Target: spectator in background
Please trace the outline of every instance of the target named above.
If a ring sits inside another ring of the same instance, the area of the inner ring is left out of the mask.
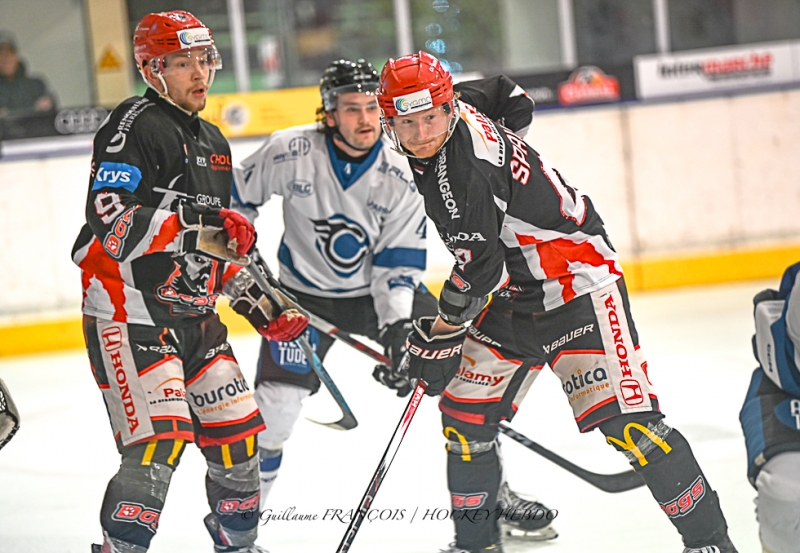
[[[0,31],[0,117],[8,115],[31,111],[50,111],[55,109],[56,104],[54,96],[48,89],[43,79],[27,76],[25,66],[19,56],[16,44],[13,38],[10,34]]]

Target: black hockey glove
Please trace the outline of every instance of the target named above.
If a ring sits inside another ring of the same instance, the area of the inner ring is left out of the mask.
[[[402,365],[406,351],[406,341],[409,333],[412,329],[412,321],[408,319],[402,319],[383,328],[380,333],[379,342],[383,345],[385,355],[391,359],[391,367],[384,364],[376,365],[372,374],[377,381],[391,389],[397,391],[398,397],[405,397],[410,393],[411,389],[407,371]]]
[[[413,328],[413,322],[409,319],[401,319],[383,328],[380,333],[379,337],[379,341],[384,348],[385,355],[391,359],[392,365],[392,369],[395,370],[400,366],[406,351],[406,341],[409,334]]]
[[[440,335],[430,336],[430,331],[436,317],[422,317],[413,323],[414,328],[407,340],[408,358],[408,371],[410,379],[422,379],[428,384],[425,393],[431,396],[440,395],[458,371],[461,359],[463,345],[467,331],[465,327],[451,333]]]
[[[410,393],[412,388],[409,379],[408,372],[403,366],[396,369],[387,366],[383,364],[375,365],[374,370],[372,374],[374,379],[390,389],[396,391],[398,397],[405,397]]]

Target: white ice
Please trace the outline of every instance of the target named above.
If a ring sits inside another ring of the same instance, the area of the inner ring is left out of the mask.
[[[89,553],[89,544],[100,540],[98,512],[108,479],[116,472],[118,460],[101,395],[93,380],[85,354],[80,352],[9,359],[0,361],[0,377],[7,383],[21,412],[22,426],[17,436],[0,452],[0,553]],[[755,363],[749,342],[753,330],[751,297],[758,291],[777,282],[762,282],[633,295],[631,306],[667,422],[685,433],[711,485],[718,490],[733,540],[741,553],[760,552],[753,503],[754,491],[746,480],[746,455],[737,416]],[[285,450],[283,468],[268,503],[275,515],[294,507],[294,514],[317,515],[317,521],[271,521],[261,527],[258,543],[275,553],[335,552],[347,525],[325,516],[328,510],[356,508],[406,404],[371,379],[372,361],[343,344],[336,344],[325,363],[358,418],[360,427],[348,432],[334,431],[301,419]],[[601,492],[507,438],[503,448],[512,489],[534,495],[559,512],[555,524],[561,535],[555,540],[523,549],[511,544],[507,552],[534,551],[553,553],[681,553],[680,538],[645,488],[617,495]],[[402,520],[364,522],[351,549],[352,553],[436,553],[452,539],[452,522],[423,517],[427,513],[446,514],[445,455],[435,398],[425,398],[373,505],[382,514],[404,509]],[[629,468],[622,456],[605,443],[600,432],[579,435],[557,379],[548,371],[537,380],[512,427],[593,472],[617,472]],[[211,542],[200,520],[209,511],[204,494],[204,461],[198,449],[189,446],[175,475],[151,549],[153,553],[212,552]],[[256,336],[235,336],[230,340],[247,376],[253,376],[258,344]],[[336,407],[324,391],[308,400],[304,414],[325,420],[335,419]]]

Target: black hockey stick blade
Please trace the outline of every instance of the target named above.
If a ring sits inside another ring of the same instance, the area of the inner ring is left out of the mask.
[[[348,552],[363,521],[367,515],[378,491],[390,467],[423,397],[427,384],[421,380],[417,383],[399,423],[394,432],[386,449],[358,507],[335,553],[344,553]]]
[[[294,342],[298,345],[320,380],[326,387],[342,412],[342,418],[338,421],[330,423],[324,423],[310,419],[312,422],[340,430],[349,430],[355,428],[358,423],[352,411],[313,349],[306,336],[302,335]],[[246,268],[260,288],[266,293],[279,305],[284,308],[291,307],[269,282],[258,266],[251,262]]]
[[[576,465],[507,426],[501,423],[498,429],[507,436],[559,466],[581,479],[603,491],[610,493],[619,493],[635,489],[644,486],[645,482],[639,474],[632,470],[613,474],[599,474],[588,471]]]
[[[333,397],[342,412],[342,417],[339,421],[327,423],[308,418],[312,422],[338,430],[350,430],[355,428],[358,424],[357,420],[345,400],[341,393],[322,364],[320,359],[314,351],[306,336],[304,335],[296,340],[301,349],[318,376]]]

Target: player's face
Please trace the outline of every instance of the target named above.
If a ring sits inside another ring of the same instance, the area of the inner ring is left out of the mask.
[[[361,92],[349,92],[341,94],[338,98],[336,110],[326,113],[326,119],[329,126],[338,125],[339,131],[348,143],[354,147],[363,150],[368,150],[379,140],[381,133],[379,109],[375,95]],[[344,145],[336,143],[341,147]]]
[[[165,56],[162,74],[167,85],[169,97],[180,107],[190,112],[198,112],[205,108],[208,89],[209,77],[212,67],[212,62],[207,49],[198,48]],[[156,85],[160,89],[158,81],[156,79]]]
[[[0,74],[11,79],[17,71],[19,60],[17,53],[9,46],[5,45],[0,48]]]
[[[402,146],[418,158],[429,158],[436,154],[447,138],[448,126],[452,115],[445,111],[444,106],[438,106],[427,110],[407,115],[399,115],[391,118],[390,124]]]

